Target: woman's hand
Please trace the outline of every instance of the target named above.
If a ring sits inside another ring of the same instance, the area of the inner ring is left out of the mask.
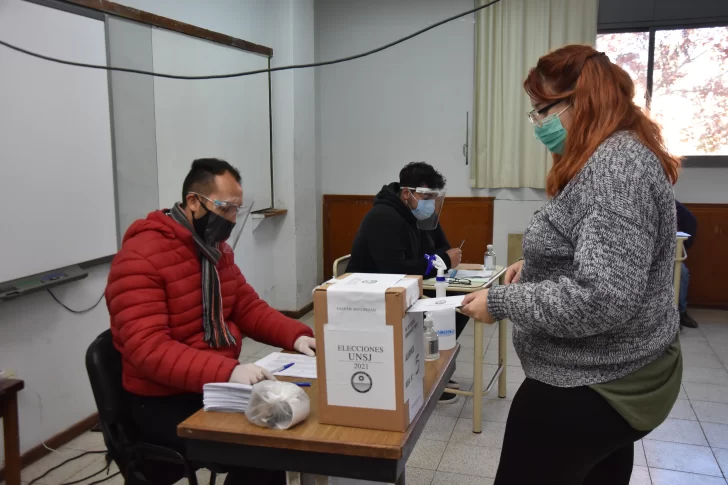
[[[508,267],[505,276],[505,284],[518,283],[520,280],[523,265],[525,260],[520,260]]]
[[[490,324],[495,322],[495,321],[487,309],[488,289],[468,294],[463,301],[463,307],[461,308],[461,312],[481,322]]]

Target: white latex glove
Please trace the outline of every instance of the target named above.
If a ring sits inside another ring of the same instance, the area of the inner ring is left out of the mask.
[[[295,341],[294,346],[294,350],[298,351],[298,352],[308,356],[315,356],[316,344],[315,339],[307,336],[301,336]]]
[[[268,370],[254,364],[243,364],[235,367],[229,380],[232,383],[247,384],[251,385],[264,380],[277,380]]]

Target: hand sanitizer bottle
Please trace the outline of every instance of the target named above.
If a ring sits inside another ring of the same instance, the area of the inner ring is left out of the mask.
[[[492,244],[487,245],[487,250],[485,254],[484,261],[484,270],[489,271],[494,271],[496,268],[496,255]]]
[[[425,361],[433,361],[439,359],[440,356],[439,351],[439,338],[437,332],[434,328],[434,324],[430,313],[426,311],[424,320],[425,330],[424,334],[425,344],[425,354],[426,352]]]

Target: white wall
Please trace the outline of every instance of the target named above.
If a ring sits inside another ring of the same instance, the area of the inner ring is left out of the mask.
[[[311,292],[316,280],[316,255],[315,164],[315,138],[313,70],[273,75],[274,146],[276,206],[289,209],[289,214],[283,218],[272,218],[261,222],[249,220],[245,230],[246,236],[238,245],[236,256],[242,270],[262,297],[277,309],[298,310],[311,301]],[[85,352],[89,343],[110,324],[105,303],[85,315],[70,314],[52,301],[47,293],[39,293],[0,304],[0,368],[14,369],[26,382],[26,390],[20,394],[20,415],[21,447],[24,452],[96,411],[84,365]],[[211,2],[200,0],[121,0],[123,4],[274,48],[273,65],[311,61],[313,57],[313,0],[218,0]],[[108,266],[93,269],[90,278],[57,288],[57,295],[74,308],[83,308],[95,302],[105,288]]]
[[[367,58],[317,70],[318,148],[320,179],[319,194],[374,194],[386,183],[397,180],[399,170],[410,161],[423,160],[432,164],[446,176],[449,196],[496,196],[494,219],[494,243],[496,251],[505,261],[508,233],[523,232],[531,217],[545,199],[542,191],[526,189],[490,191],[472,191],[469,184],[470,169],[462,154],[465,132],[466,111],[470,112],[472,134],[474,59],[474,19],[472,15],[437,28],[391,49]],[[316,0],[316,60],[320,61],[358,53],[404,36],[444,18],[473,8],[473,0],[379,0],[364,2],[349,0]]]
[[[26,388],[19,395],[19,403],[21,450],[26,451],[95,412],[95,407],[85,368],[85,350],[95,337],[109,326],[109,316],[104,302],[90,312],[80,315],[71,314],[53,301],[50,295],[45,292],[39,292],[0,304],[0,368],[11,369],[25,381]],[[72,309],[82,309],[92,306],[104,291],[108,269],[108,264],[90,269],[86,279],[58,287],[53,290],[57,297]],[[4,456],[2,443],[0,439],[0,464]]]

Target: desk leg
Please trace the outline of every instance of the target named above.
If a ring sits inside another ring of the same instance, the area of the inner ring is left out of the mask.
[[[403,470],[401,474],[395,483],[395,485],[405,485],[406,483],[406,470]]]
[[[474,319],[474,345],[473,398],[473,433],[481,433],[482,429],[482,414],[483,392],[483,326],[484,324]]]
[[[506,319],[498,321],[499,341],[499,361],[503,369],[499,377],[498,392],[498,396],[501,398],[505,398],[507,394],[507,354],[508,348],[507,344],[508,340],[508,324]]]
[[[18,411],[17,402],[17,393],[13,393],[1,404],[4,430],[5,468],[5,480],[7,485],[21,485],[21,461],[19,445]]]

